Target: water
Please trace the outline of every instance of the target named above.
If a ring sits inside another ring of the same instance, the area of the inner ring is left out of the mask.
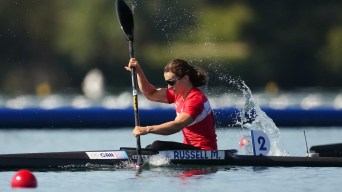
[[[84,171],[79,170],[65,171],[34,172],[38,181],[38,188],[34,191],[143,191],[159,190],[164,191],[225,191],[230,189],[236,191],[251,191],[255,190],[272,191],[302,191],[306,190],[321,191],[329,191],[340,190],[341,186],[342,172],[341,168],[309,168],[299,167],[291,168],[243,167],[225,166],[221,167],[179,166],[171,166],[167,167],[145,167],[139,175],[134,168],[125,168],[121,169],[115,168]],[[122,146],[135,147],[135,140],[129,128],[121,129],[106,129],[90,130],[84,129],[74,130],[70,129],[56,130],[0,130],[0,153],[46,152],[59,151],[93,150],[116,149]],[[280,140],[278,144],[279,149],[287,151],[289,155],[300,156],[305,156],[306,150],[303,130],[306,130],[308,146],[341,142],[341,127],[323,127],[319,128],[303,127],[299,128],[280,128]],[[217,129],[219,149],[237,148],[240,154],[244,154],[244,150],[239,148],[239,140],[243,131],[239,129]],[[142,137],[142,147],[157,139],[181,141],[181,133],[170,136],[147,135]],[[0,191],[10,190],[10,181],[15,173],[14,171],[0,172]]]
[[[279,167],[275,168],[262,167],[210,166],[205,167],[193,166],[174,166],[150,166],[138,172],[133,168],[108,168],[85,170],[51,171],[45,172],[34,172],[38,180],[38,191],[140,191],[145,192],[153,190],[166,191],[224,191],[228,190],[241,191],[298,191],[310,190],[317,191],[332,191],[341,189],[342,168],[306,168],[302,167],[288,168]],[[302,130],[306,130],[308,146],[341,142],[341,127],[310,127],[278,128],[268,116],[259,107],[267,105],[271,107],[281,108],[295,105],[308,109],[312,107],[328,106],[333,108],[340,107],[334,103],[340,103],[340,94],[335,94],[331,97],[314,95],[310,93],[304,96],[297,93],[295,96],[283,94],[272,96],[260,94],[253,96],[246,84],[239,88],[242,94],[231,93],[217,94],[210,94],[210,98],[213,108],[225,106],[237,106],[241,110],[241,114],[255,112],[255,122],[249,123],[243,120],[238,124],[240,128],[230,129],[217,129],[219,149],[239,149],[239,154],[245,154],[244,149],[239,148],[239,140],[252,129],[264,130],[270,137],[272,146],[271,155],[305,156],[307,149]],[[95,129],[91,130],[87,129],[37,130],[0,130],[0,154],[12,153],[102,150],[118,149],[123,146],[128,147],[135,147],[135,140],[129,128],[120,129]],[[12,99],[6,98],[0,99],[0,105],[11,108],[22,108],[36,106],[47,108],[54,108],[66,105],[78,108],[90,107],[96,105],[112,108],[123,108],[131,106],[131,101],[126,98],[131,97],[129,93],[123,93],[116,96],[107,95],[97,101],[91,100],[83,96],[69,96],[53,95],[43,98],[39,98],[32,96],[22,96]],[[182,134],[178,133],[167,137],[150,134],[142,137],[142,146],[152,143],[155,139],[175,141],[182,141]],[[0,172],[0,190],[10,190],[10,181],[15,172],[11,171]],[[171,106],[152,103],[140,97],[139,103],[141,108],[149,108]],[[300,98],[301,102],[294,102]]]

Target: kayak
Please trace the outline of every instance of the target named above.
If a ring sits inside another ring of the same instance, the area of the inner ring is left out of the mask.
[[[154,151],[146,149],[142,149],[141,154],[144,160],[144,164],[149,164],[152,158],[155,157],[161,158],[165,160],[164,166],[173,165],[184,165],[221,166],[253,166],[282,167],[342,167],[342,157],[321,157],[317,155],[309,157],[301,156],[287,156],[239,155],[236,150],[176,150]],[[137,159],[136,150],[135,148],[130,148],[124,147],[117,150],[81,151],[63,152],[33,153],[7,154],[0,155],[0,170],[31,169],[39,169],[43,170],[52,169],[83,168],[106,167],[124,167],[128,165],[134,165]]]

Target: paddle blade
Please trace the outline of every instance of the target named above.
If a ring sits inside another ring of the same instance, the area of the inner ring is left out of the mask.
[[[124,0],[117,0],[116,3],[116,10],[117,16],[121,26],[121,28],[123,31],[128,41],[132,41],[132,43],[134,38],[133,36],[134,26],[134,22],[133,15],[130,9],[126,3],[125,4]]]

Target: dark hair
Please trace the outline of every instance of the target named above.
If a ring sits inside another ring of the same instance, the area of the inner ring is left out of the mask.
[[[188,64],[185,60],[180,59],[176,59],[171,61],[165,66],[164,70],[164,74],[166,72],[170,72],[174,73],[177,77],[181,78],[185,76],[186,75],[188,75],[191,82],[193,86],[198,87],[202,86],[206,84],[208,79],[207,76],[207,75],[202,69],[196,68]]]

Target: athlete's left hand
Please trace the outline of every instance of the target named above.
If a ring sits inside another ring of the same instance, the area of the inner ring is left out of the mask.
[[[137,136],[144,135],[148,134],[148,128],[147,127],[137,126],[133,129],[133,135],[137,137]]]

